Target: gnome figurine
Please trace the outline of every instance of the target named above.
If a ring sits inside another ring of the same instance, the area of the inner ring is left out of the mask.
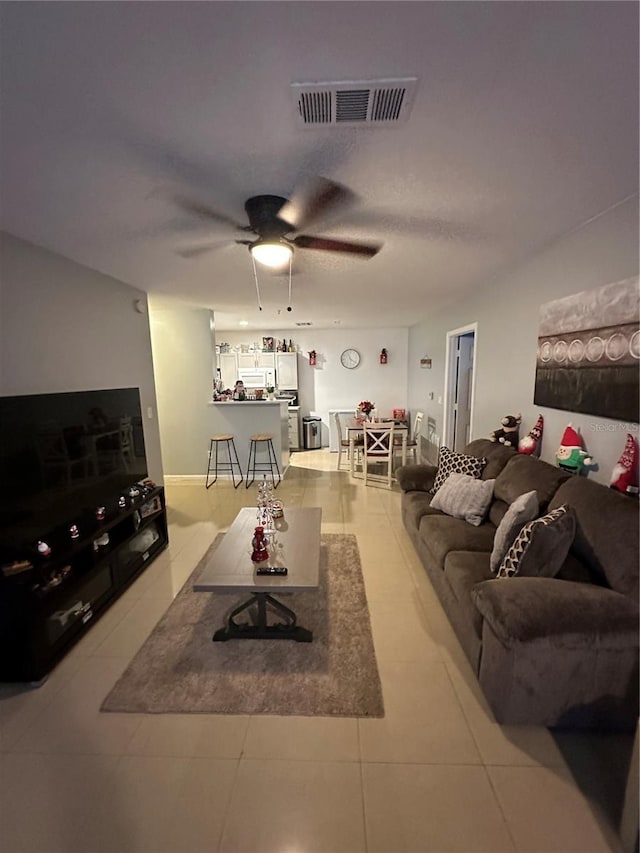
[[[525,455],[534,455],[539,456],[540,452],[540,447],[544,424],[543,415],[540,414],[535,424],[527,435],[521,439],[518,445],[518,452]]]
[[[579,432],[573,428],[569,423],[563,434],[560,446],[556,453],[556,461],[559,467],[571,473],[580,474],[584,468],[593,465],[593,460],[584,449],[582,438]]]
[[[616,489],[624,494],[637,495],[639,490],[638,485],[638,463],[639,459],[638,442],[631,433],[628,432],[623,453],[614,467],[610,482],[610,487]]]

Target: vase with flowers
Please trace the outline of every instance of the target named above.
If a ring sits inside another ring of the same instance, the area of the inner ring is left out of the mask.
[[[375,408],[375,403],[365,400],[358,403],[358,411],[368,420],[370,419],[371,413]]]

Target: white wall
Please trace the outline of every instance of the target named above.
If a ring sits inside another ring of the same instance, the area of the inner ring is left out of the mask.
[[[264,334],[279,339],[292,339],[299,354],[298,367],[301,416],[313,413],[321,417],[323,424],[323,444],[329,445],[329,410],[356,406],[362,400],[367,399],[375,403],[379,413],[384,416],[391,414],[394,408],[407,408],[407,392],[408,328],[376,329],[321,329],[304,328],[294,331],[280,330],[253,332],[246,330],[216,332],[216,340],[236,345],[261,341]],[[355,348],[361,355],[360,365],[354,369],[345,369],[340,362],[340,355],[345,348]],[[311,349],[317,352],[317,363],[314,368],[308,365],[308,353]],[[384,346],[388,353],[388,364],[379,364],[380,351]]]
[[[9,395],[129,387],[140,387],[145,440],[149,474],[157,482],[162,482],[163,473],[158,426],[146,294],[123,283],[40,247],[0,231],[0,394]],[[137,312],[134,305],[139,300],[144,313]],[[149,406],[153,414],[150,420],[146,415]]]
[[[521,435],[528,433],[540,411],[544,416],[545,424],[541,458],[552,463],[566,425],[570,422],[581,430],[587,448],[600,468],[588,474],[595,481],[608,483],[613,466],[622,452],[627,431],[637,430],[637,424],[629,425],[599,417],[537,407],[533,403],[539,311],[541,304],[560,297],[638,275],[638,202],[636,198],[619,206],[553,244],[544,248],[527,263],[489,284],[478,283],[477,291],[459,303],[428,317],[409,331],[409,406],[423,410],[437,421],[436,431],[442,436],[443,407],[436,402],[444,393],[444,368],[446,332],[474,322],[478,323],[474,422],[472,438],[483,437],[499,426],[501,417],[521,411],[523,415]],[[432,370],[420,369],[419,360],[425,355],[433,359]],[[435,400],[427,399],[431,391]]]
[[[208,405],[212,399],[214,353],[211,311],[150,296],[149,301],[150,321],[164,469],[166,475],[205,475],[210,437],[215,431],[213,406]]]

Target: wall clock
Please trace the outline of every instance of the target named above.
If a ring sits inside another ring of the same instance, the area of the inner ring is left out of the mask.
[[[352,369],[358,366],[360,362],[360,355],[358,351],[352,348],[350,348],[343,351],[340,357],[340,359],[342,366],[348,369]]]

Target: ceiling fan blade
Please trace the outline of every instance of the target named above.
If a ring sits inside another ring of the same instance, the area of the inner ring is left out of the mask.
[[[278,218],[290,224],[293,230],[299,230],[330,211],[334,212],[340,208],[355,201],[356,197],[352,191],[342,185],[320,176],[318,176],[308,181],[293,192],[291,199],[284,204],[278,213]]]
[[[367,258],[375,256],[379,251],[383,244],[369,244],[355,243],[321,237],[316,237],[308,235],[299,235],[290,241],[299,248],[336,252],[357,255]]]
[[[167,198],[187,213],[203,218],[209,221],[220,222],[231,226],[236,229],[249,230],[248,226],[240,224],[230,217],[217,211],[205,204],[181,194],[169,191],[163,188],[158,188],[150,193],[148,197],[151,198],[156,197]]]
[[[223,242],[218,242],[182,247],[175,250],[178,255],[184,258],[192,258],[216,250],[220,249],[229,244],[228,240]]]

